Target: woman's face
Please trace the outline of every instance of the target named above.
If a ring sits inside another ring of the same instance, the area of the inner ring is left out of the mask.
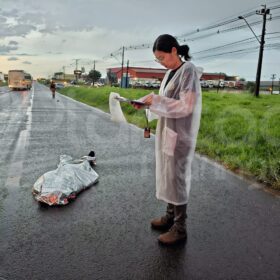
[[[177,54],[177,50],[174,46],[171,51],[171,53],[168,53],[161,51],[156,50],[154,53],[156,61],[168,69],[175,69],[180,66],[181,62],[181,60]]]

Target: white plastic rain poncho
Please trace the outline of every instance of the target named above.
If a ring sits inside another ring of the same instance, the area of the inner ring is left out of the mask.
[[[165,88],[165,84],[171,70],[167,71],[161,85],[159,95],[153,95],[152,105],[150,107],[151,112],[159,116],[156,132],[156,198],[175,205],[182,205],[187,203],[190,189],[191,179],[191,164],[193,159],[200,122],[202,102],[201,97],[201,90],[199,78],[202,74],[202,68],[196,68],[191,62],[186,62],[178,69]]]

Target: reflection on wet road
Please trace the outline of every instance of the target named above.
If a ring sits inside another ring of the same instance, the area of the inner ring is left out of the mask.
[[[1,122],[0,129],[1,141],[0,145],[1,149],[1,170],[6,169],[7,176],[5,185],[12,185],[10,186],[18,185],[22,170],[22,165],[24,158],[27,137],[31,127],[28,123],[29,116],[31,111],[32,102],[32,98],[34,95],[34,91],[12,91],[6,88],[5,88],[0,96],[1,100],[0,110]],[[1,181],[4,179],[1,172]]]
[[[34,93],[34,86],[29,93],[29,91],[24,91],[19,93],[20,98],[20,102],[19,106],[23,109],[23,119],[26,124],[21,124],[20,128],[21,130],[17,132],[18,136],[15,143],[13,151],[10,151],[11,158],[10,163],[8,166],[8,170],[6,183],[6,187],[12,187],[19,186],[23,168],[23,163],[25,158],[25,154],[28,144],[28,138],[30,133],[32,121],[32,108]],[[16,92],[12,92],[11,94],[16,94]]]

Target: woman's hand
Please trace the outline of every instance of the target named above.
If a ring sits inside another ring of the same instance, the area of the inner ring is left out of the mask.
[[[153,96],[154,94],[152,93],[148,95],[143,97],[140,99],[138,100],[144,103],[143,105],[136,103],[131,102],[132,106],[136,109],[143,109],[143,107],[148,106],[150,106],[152,104]]]
[[[131,105],[136,109],[138,110],[143,108],[145,105],[143,105],[145,104],[141,105],[137,103],[133,103],[135,102],[131,101]]]
[[[151,94],[147,95],[142,101],[146,104],[144,105],[149,106],[152,104],[153,97],[153,94]]]

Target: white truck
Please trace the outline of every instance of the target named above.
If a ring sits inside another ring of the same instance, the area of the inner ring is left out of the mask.
[[[27,73],[23,70],[9,70],[8,75],[8,87],[15,90],[20,89],[30,89],[32,86],[32,76],[28,73]]]

